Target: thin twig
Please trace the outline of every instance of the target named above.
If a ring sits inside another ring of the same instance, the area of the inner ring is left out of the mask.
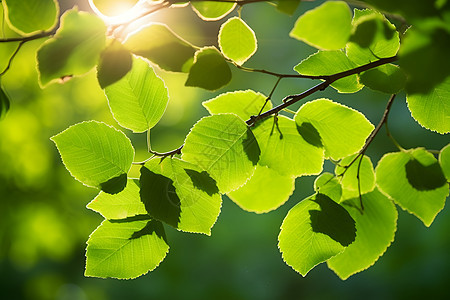
[[[14,52],[12,53],[11,57],[10,57],[7,65],[4,70],[0,73],[0,77],[2,76],[10,69],[12,62],[21,48],[25,43],[25,41],[21,41],[18,45]]]

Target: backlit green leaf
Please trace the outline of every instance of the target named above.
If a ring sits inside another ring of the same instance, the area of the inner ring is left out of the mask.
[[[450,144],[446,146],[440,151],[439,158],[439,162],[442,170],[448,182],[449,180],[450,182]]]
[[[301,0],[278,0],[277,2],[276,0],[277,9],[280,11],[289,15],[293,15],[300,4]]]
[[[321,75],[331,75],[352,69],[357,66],[353,62],[349,60],[345,53],[339,50],[334,51],[320,51],[310,56],[302,61],[293,69],[299,73],[299,74],[320,76]],[[353,93],[362,89],[363,85],[359,84],[357,75],[353,75],[337,80],[330,85],[341,93]]]
[[[87,208],[100,213],[105,219],[113,220],[124,219],[147,214],[144,204],[141,201],[139,192],[140,190],[139,181],[136,179],[128,179],[125,189],[118,193],[113,195],[101,191],[87,206]]]
[[[195,2],[191,2],[192,7],[199,17],[203,19],[203,20],[212,21],[221,19],[231,12],[235,8],[236,4],[232,2],[228,3],[221,3],[217,1],[197,1]]]
[[[430,226],[436,216],[444,207],[445,200],[449,193],[449,186],[438,162],[432,154],[421,148],[417,148],[403,152],[389,153],[383,156],[376,168],[376,181],[380,190],[392,198],[394,202],[409,212],[417,216],[426,226]]]
[[[141,169],[141,174],[140,178],[141,188],[140,195],[148,213],[154,218],[164,222],[182,231],[202,233],[209,235],[211,234],[211,229],[215,222],[220,212],[221,202],[221,197],[215,181],[204,171],[195,165],[175,158],[171,159],[167,158],[162,161],[159,159],[153,159],[146,163]]]
[[[250,90],[244,91],[237,91],[225,93],[218,96],[202,103],[203,106],[208,110],[210,114],[231,113],[238,115],[241,119],[245,120],[249,119],[253,115],[257,115],[263,107],[262,113],[272,108],[272,103],[269,99],[265,105],[267,97],[260,93]]]
[[[355,207],[359,207],[359,198],[350,199],[341,203],[343,207],[347,210],[356,223],[356,240],[341,253],[327,261],[328,267],[334,271],[343,281],[352,275],[368,268],[375,263],[378,259],[386,250],[394,239],[396,229],[397,217],[397,211],[391,200],[375,189],[373,192],[363,195],[364,206],[364,210],[363,214]]]
[[[118,81],[122,78],[131,70],[132,66],[132,56],[130,52],[117,40],[113,40],[101,54],[99,63],[97,67],[97,76],[99,84],[102,89]]]
[[[231,80],[232,75],[229,66],[220,52],[214,47],[206,47],[197,51],[195,55],[194,63],[190,69],[188,78],[185,84],[187,86],[199,87],[208,90],[216,90],[228,84]]]
[[[2,120],[6,115],[9,110],[10,106],[10,101],[8,97],[2,87],[0,87],[0,120]]]
[[[169,249],[166,239],[164,228],[160,222],[155,220],[147,221],[113,222],[105,220],[91,235],[87,243],[86,262],[86,267],[85,276],[105,277],[110,277],[122,279],[128,279],[135,278],[148,272],[156,268],[165,257]]]
[[[352,17],[350,8],[344,1],[329,1],[316,8],[308,11],[299,17],[289,35],[310,45],[320,49],[324,49],[335,50],[344,48],[351,34],[351,23]]]
[[[152,68],[147,62],[141,59],[133,59],[133,69],[123,78],[117,82],[107,87],[105,91],[111,111],[120,125],[136,132],[143,132],[155,126],[164,113],[168,103],[168,92],[162,79],[157,76]]]
[[[314,189],[316,193],[318,193],[326,195],[332,199],[336,199],[337,202],[341,198],[342,192],[342,188],[337,178],[333,174],[329,173],[324,173],[319,176],[316,179],[314,183]]]
[[[6,20],[9,26],[18,33],[23,35],[30,34],[51,29],[56,24],[59,11],[59,7],[57,1],[53,0],[5,0],[1,2],[6,12]]]
[[[411,114],[416,121],[424,127],[442,134],[450,132],[450,76],[444,82],[436,86],[433,90],[426,94],[407,94],[407,99],[408,107],[411,112]]]
[[[92,2],[99,11],[100,12],[104,15],[109,16],[116,16],[121,14],[132,8],[138,1],[139,0],[91,0]]]
[[[194,46],[177,35],[169,28],[165,24],[153,23],[151,25],[142,28],[128,36],[124,44],[126,48],[136,55],[144,57],[156,64],[161,68],[168,71],[179,72],[188,72],[192,64],[196,50]]]
[[[324,147],[325,151],[325,156],[337,160],[355,153],[361,149],[374,127],[366,118],[363,114],[353,109],[327,99],[318,99],[302,105],[294,118],[299,128],[309,128],[309,132],[314,132],[316,142],[310,142]]]
[[[341,160],[339,164],[335,169],[335,174],[338,176],[344,174],[341,178],[339,176],[343,191],[342,199],[347,199],[355,197],[358,197],[359,193],[364,194],[373,191],[375,187],[375,175],[372,163],[369,157],[364,155],[360,164],[361,157],[357,158],[350,167],[346,168],[354,159],[357,155],[352,155]]]
[[[351,61],[358,65],[363,65],[382,58],[390,57],[396,55],[400,47],[399,33],[396,31],[395,26],[390,23],[384,16],[379,13],[372,10],[361,10],[355,9],[355,15],[353,21],[352,20],[353,31],[352,35],[346,47],[347,56],[349,57]]]
[[[41,45],[37,53],[37,63],[40,83],[43,87],[50,82],[57,79],[64,79],[83,74],[87,72],[97,64],[100,54],[105,44],[105,39],[106,27],[102,20],[91,14],[84,12],[78,12],[76,8],[66,12],[62,17],[61,26],[56,33],[54,37],[49,39]]]
[[[260,155],[260,149],[253,134],[244,121],[235,115],[229,114],[220,114],[203,118],[195,124],[186,138],[184,146],[182,150],[182,158],[198,166],[207,172],[217,182],[220,192],[227,193],[242,186],[253,174]]]
[[[220,48],[225,57],[234,61],[239,65],[241,65],[247,61],[257,50],[257,40],[254,32],[243,20],[237,17],[233,17],[228,20],[221,26],[218,37]]]
[[[229,198],[245,210],[258,213],[265,213],[276,209],[287,201],[294,190],[295,182],[295,178],[281,174],[265,166],[257,165],[255,172],[246,184],[235,191],[228,193]]]
[[[360,76],[360,82],[371,89],[379,91],[390,94],[396,94],[405,87],[406,81],[406,76],[402,70],[399,67],[392,64],[386,64],[362,73]]]
[[[347,211],[341,206],[327,196],[322,194],[317,194],[309,198],[303,200],[291,209],[283,221],[278,239],[279,241],[278,246],[282,254],[283,260],[296,271],[305,276],[315,266],[340,253],[355,240],[356,233],[355,222]]]
[[[89,186],[100,188],[109,193],[116,193],[122,191],[127,182],[127,175],[134,157],[134,150],[129,139],[121,132],[103,123],[92,121],[77,124],[56,135],[51,138],[57,146],[64,164],[74,178]]]
[[[252,130],[255,136],[261,149],[261,156],[259,162],[260,166],[266,166],[279,173],[288,176],[296,176],[318,174],[322,171],[323,159],[323,149],[318,145],[308,141],[311,135],[307,128],[299,129],[294,121],[284,116],[278,116],[275,123],[273,116],[255,124]]]

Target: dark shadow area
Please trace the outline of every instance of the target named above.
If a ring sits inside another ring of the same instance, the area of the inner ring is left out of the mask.
[[[186,173],[190,178],[191,179],[193,184],[196,188],[205,192],[210,196],[211,196],[220,192],[218,188],[215,180],[205,171],[200,172],[190,169],[184,169]]]
[[[181,42],[175,41],[163,45],[158,47],[150,47],[147,49],[135,52],[135,54],[140,55],[147,58],[153,62],[158,65],[163,69],[176,72],[183,72],[183,65],[193,57],[195,53],[195,49],[188,45]],[[175,38],[171,36],[167,38]]]
[[[147,211],[151,217],[164,222],[176,228],[177,228],[180,220],[181,209],[180,206],[180,200],[176,192],[171,179],[151,171],[147,167],[142,167],[140,171],[141,172],[140,181],[140,187],[141,185],[140,194],[141,200],[144,204]]]
[[[446,179],[438,162],[437,161],[429,166],[425,166],[415,159],[411,159],[405,166],[406,174],[407,179],[411,186],[417,190],[422,191],[427,191],[436,189],[446,184]]]
[[[383,31],[384,37],[388,40],[392,39],[394,36],[395,30],[394,30],[390,27],[386,21],[383,21]]]
[[[356,239],[356,231],[355,222],[346,210],[327,196],[322,194],[317,194],[313,201],[320,205],[320,210],[311,210],[309,211],[311,222],[313,232],[326,234],[331,238],[345,247],[351,244]]]
[[[311,123],[307,122],[303,122],[300,126],[297,123],[297,130],[298,132],[306,142],[314,146],[319,148],[323,148],[323,145],[320,134],[318,131]]]
[[[133,233],[129,240],[137,239],[146,235],[151,235],[154,233],[160,238],[162,238],[167,244],[167,239],[164,228],[163,224],[159,221],[155,220],[150,220],[145,226],[145,227],[140,230]]]
[[[275,128],[276,129],[279,135],[279,139],[282,140],[284,137],[282,132],[279,126],[278,119],[274,117],[274,122],[273,120],[272,128],[270,134],[270,136],[272,136],[274,132]]]
[[[355,43],[359,45],[360,47],[364,48],[368,48],[372,43],[373,42],[376,35],[377,29],[377,19],[370,19],[360,23],[353,34],[350,38],[350,41]]]
[[[147,214],[140,214],[142,215],[137,215],[121,219],[112,219],[108,220],[109,222],[114,223],[125,223],[137,221],[149,220],[152,218]]]
[[[242,143],[243,143],[243,147],[244,151],[251,162],[255,165],[258,163],[260,157],[261,151],[255,137],[250,129],[247,129],[246,136]]]
[[[127,183],[127,175],[128,174],[124,173],[120,175],[110,179],[109,180],[105,182],[100,184],[101,190],[109,194],[116,194],[120,192],[126,187]]]

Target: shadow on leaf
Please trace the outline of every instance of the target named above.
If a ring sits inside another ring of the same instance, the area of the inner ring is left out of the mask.
[[[261,151],[259,146],[253,133],[250,129],[247,129],[245,140],[244,138],[242,142],[243,144],[243,148],[245,153],[250,161],[255,165],[258,163],[260,157]]]
[[[137,239],[142,237],[146,235],[151,235],[154,233],[160,238],[164,240],[167,244],[167,240],[163,224],[159,221],[155,220],[149,220],[143,229],[140,230],[133,233],[129,240]]]
[[[210,196],[219,193],[219,189],[218,188],[215,180],[205,171],[200,172],[190,169],[184,169],[186,173],[190,178],[193,184],[196,188],[205,192]]]
[[[120,175],[110,179],[109,180],[105,182],[100,184],[101,190],[109,194],[116,194],[120,192],[126,187],[127,183],[127,175],[128,174],[124,173]]]
[[[323,148],[323,145],[321,137],[318,131],[311,123],[307,122],[303,122],[300,126],[297,123],[297,130],[298,132],[306,142],[314,146],[319,148]]]
[[[169,178],[153,172],[143,166],[140,171],[141,172],[140,181],[141,188],[140,191],[141,200],[144,204],[147,211],[150,216],[156,219],[164,222],[176,228],[177,228],[180,220],[181,211],[180,204],[180,200],[173,185],[173,181]]]
[[[425,166],[415,159],[411,159],[405,166],[406,174],[407,179],[411,186],[417,190],[422,191],[427,191],[436,189],[443,186],[446,182],[446,179],[438,162],[434,162],[432,165]]]
[[[345,247],[351,244],[356,239],[356,231],[355,222],[348,212],[340,205],[327,196],[322,194],[317,194],[314,200],[320,207],[320,210],[310,210],[309,213],[313,232],[322,233],[328,236]]]

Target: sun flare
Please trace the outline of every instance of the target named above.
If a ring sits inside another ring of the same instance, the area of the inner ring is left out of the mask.
[[[106,23],[111,25],[125,23],[129,22],[137,18],[141,15],[144,10],[144,6],[146,5],[145,1],[140,0],[138,1],[124,1],[126,0],[118,1],[109,1],[107,6],[104,1],[89,0],[90,6],[95,13],[103,19]]]

